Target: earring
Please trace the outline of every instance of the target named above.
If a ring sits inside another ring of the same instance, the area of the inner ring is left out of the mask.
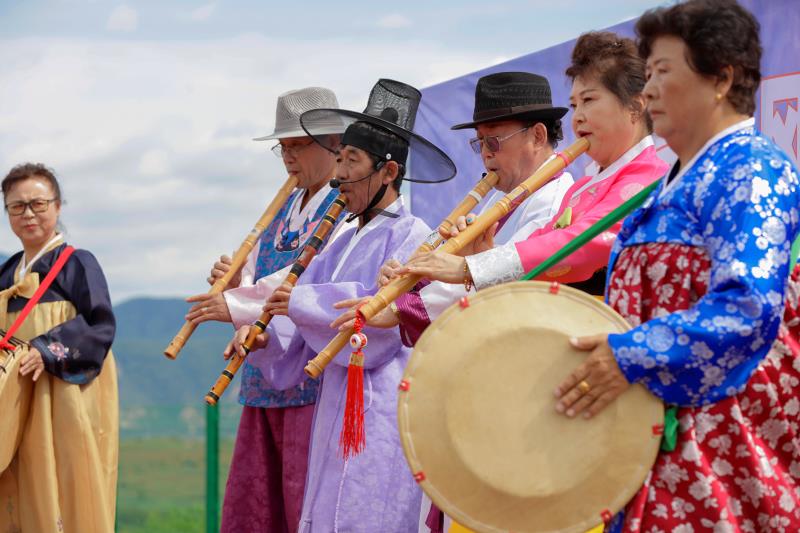
[[[718,102],[722,100],[723,96],[722,94],[718,92],[715,96],[716,101]]]

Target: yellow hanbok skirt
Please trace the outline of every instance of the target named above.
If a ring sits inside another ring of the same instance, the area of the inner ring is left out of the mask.
[[[13,358],[0,351],[0,363],[9,370],[0,376],[0,467],[0,533],[109,533],[114,531],[119,435],[117,372],[113,355],[109,351],[100,374],[86,385],[70,384],[44,371],[35,383],[30,374],[20,377],[18,362],[25,348],[19,348]],[[68,301],[38,303],[14,337],[27,341],[76,316],[75,307]],[[6,290],[29,298],[38,285],[38,274],[32,272],[23,283]],[[0,300],[0,316],[5,315],[0,327],[7,330],[19,313],[6,313],[6,301]]]

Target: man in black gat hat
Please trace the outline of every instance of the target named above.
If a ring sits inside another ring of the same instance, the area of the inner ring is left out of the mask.
[[[363,298],[376,292],[376,274],[381,264],[391,258],[405,261],[431,232],[427,225],[410,213],[399,193],[401,179],[435,184],[455,176],[455,166],[447,156],[427,140],[411,132],[421,95],[415,88],[393,80],[380,80],[373,90],[364,113],[335,109],[308,111],[300,121],[313,138],[314,124],[337,117],[345,128],[337,153],[336,184],[345,198],[347,208],[358,221],[358,228],[347,231],[315,258],[294,288],[286,287],[277,290],[265,308],[276,316],[268,328],[269,340],[265,348],[251,352],[248,358],[278,388],[293,386],[304,379],[303,367],[338,333],[330,325],[340,312],[333,307],[336,302]],[[373,531],[416,531],[421,492],[403,458],[396,422],[397,387],[411,351],[403,346],[397,328],[390,330],[368,330],[369,339],[363,358],[364,407],[363,411],[366,445],[354,459],[344,460],[339,445],[348,379],[349,346],[342,350],[325,370],[314,418],[307,481],[301,523],[312,530]],[[426,175],[407,176],[406,162],[409,155],[426,170]],[[246,328],[239,331],[230,349],[238,349],[247,334]],[[262,336],[256,344],[263,347],[267,339]]]
[[[454,130],[475,128],[477,135],[469,141],[475,153],[480,155],[487,171],[495,172],[498,176],[497,190],[484,205],[490,206],[521,183],[545,163],[555,157],[554,148],[562,138],[561,119],[567,111],[566,107],[552,107],[550,87],[546,77],[524,72],[502,72],[481,77],[476,85],[473,121],[453,126]],[[434,253],[418,260],[423,266],[451,273],[450,283],[435,282],[399,298],[395,303],[399,317],[385,313],[373,322],[377,325],[393,326],[399,323],[404,330],[403,338],[415,341],[428,324],[444,310],[467,293],[462,281],[469,285],[463,257]],[[486,246],[520,242],[553,218],[558,213],[563,197],[573,182],[572,176],[565,172],[533,194],[500,223],[496,233],[479,240]],[[382,281],[386,281],[398,273],[401,266],[398,261],[389,261],[382,269]],[[466,254],[479,252],[483,249],[479,243]],[[457,224],[462,231],[467,224],[463,217]],[[499,271],[496,276],[507,274]]]

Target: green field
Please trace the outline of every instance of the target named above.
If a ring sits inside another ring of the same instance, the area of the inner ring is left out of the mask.
[[[159,438],[123,439],[120,445],[117,521],[119,533],[200,533],[205,531],[205,442],[199,439]],[[220,506],[228,471],[233,444],[230,438],[220,441]]]

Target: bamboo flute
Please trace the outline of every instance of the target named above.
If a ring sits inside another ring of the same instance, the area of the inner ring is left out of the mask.
[[[589,141],[584,138],[579,138],[556,157],[542,166],[532,175],[488,209],[463,231],[457,236],[448,240],[440,247],[444,253],[455,253],[483,233],[493,224],[518,206],[532,194],[547,183],[589,148]],[[387,306],[401,295],[413,288],[421,279],[420,275],[406,274],[395,279],[378,291],[373,297],[359,308],[366,322]],[[350,328],[338,333],[316,357],[309,361],[304,370],[311,377],[317,378],[330,362],[348,342],[354,330]]]
[[[336,224],[337,220],[345,207],[344,195],[340,194],[333,202],[324,215],[314,234],[305,245],[302,252],[291,268],[284,281],[294,287],[294,285],[327,240]],[[219,377],[205,397],[205,401],[210,405],[216,405],[222,395],[232,381],[236,373],[243,363],[245,358],[236,352],[231,358]],[[263,333],[273,316],[267,312],[263,312],[251,326],[246,339],[242,346],[247,355],[250,351],[257,335]]]
[[[482,201],[488,192],[494,188],[499,179],[496,173],[490,172],[483,176],[473,188],[442,222],[435,232],[431,233],[424,243],[416,250],[415,254],[427,252],[431,251],[439,247],[446,239],[440,234],[449,232],[460,216],[465,216]]]
[[[280,189],[233,256],[229,271],[215,282],[209,290],[207,294],[217,294],[223,292],[230,281],[241,269],[245,263],[249,254],[262,234],[278,213],[298,184],[297,176],[290,175]],[[164,355],[171,359],[175,359],[197,326],[187,320],[164,351]]]

